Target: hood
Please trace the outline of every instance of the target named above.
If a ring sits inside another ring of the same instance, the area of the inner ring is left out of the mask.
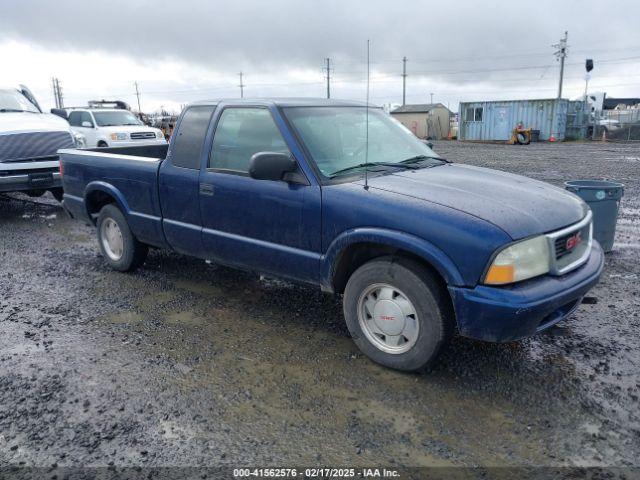
[[[585,216],[588,207],[576,196],[566,191],[548,184],[521,176],[484,168],[457,164],[447,164],[442,166],[415,170],[407,170],[387,175],[370,178],[369,183],[370,187],[442,205],[459,210],[489,222],[499,227],[515,240],[529,236],[553,231],[577,222]]]
[[[17,133],[38,132],[61,131],[69,132],[70,128],[68,122],[62,118],[52,114],[44,113],[16,112],[4,112],[0,114],[0,135]]]

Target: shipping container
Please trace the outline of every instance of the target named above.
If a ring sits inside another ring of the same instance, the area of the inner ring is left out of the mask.
[[[525,129],[529,128],[540,131],[539,137],[540,141],[548,141],[553,138],[557,141],[581,139],[585,137],[586,125],[586,119],[583,109],[585,104],[581,101],[572,101],[565,99],[537,99],[527,100],[465,102],[461,103],[459,111],[460,119],[458,138],[462,140],[473,141],[509,141],[513,131],[520,122]]]

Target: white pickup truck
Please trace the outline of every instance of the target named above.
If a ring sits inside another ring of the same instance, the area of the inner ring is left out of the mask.
[[[78,147],[84,147],[84,138],[79,134],[72,132],[67,121],[55,115],[43,112],[35,98],[28,88],[22,85],[16,88],[0,88],[0,193],[21,191],[31,196],[40,196],[50,190],[56,199],[61,200],[63,193],[59,168],[58,149]]]
[[[162,130],[146,126],[130,111],[116,108],[87,108],[85,109],[73,109],[68,115],[69,124],[74,132],[82,134],[86,139],[87,147],[91,148],[100,147],[119,147],[167,144]]]

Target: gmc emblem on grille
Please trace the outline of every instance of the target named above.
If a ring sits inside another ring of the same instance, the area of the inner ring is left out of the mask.
[[[567,238],[566,243],[565,245],[567,250],[572,250],[582,242],[581,232],[577,232],[577,233]]]

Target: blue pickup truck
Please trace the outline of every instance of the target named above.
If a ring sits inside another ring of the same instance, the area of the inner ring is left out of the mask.
[[[98,244],[106,261],[116,270],[128,271],[143,265],[149,247],[168,249],[235,267],[319,286],[324,291],[343,294],[345,320],[356,345],[373,360],[388,367],[411,371],[426,368],[455,332],[468,337],[497,342],[521,339],[550,327],[576,310],[586,292],[598,282],[603,266],[603,251],[592,237],[592,215],[587,205],[574,195],[545,183],[498,171],[452,163],[444,159],[380,109],[353,102],[306,99],[242,100],[193,103],[183,110],[169,145],[60,151],[65,208],[70,215],[97,227]]]

